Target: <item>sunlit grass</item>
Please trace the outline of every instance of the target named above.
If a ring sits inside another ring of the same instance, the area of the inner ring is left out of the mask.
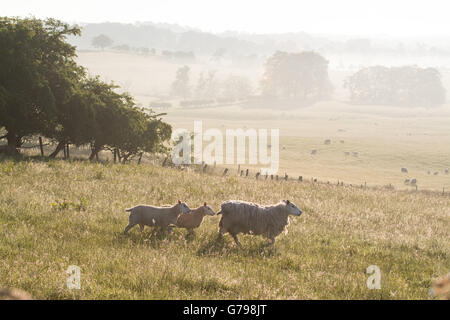
[[[77,298],[147,299],[190,298],[223,299],[227,298],[268,299],[334,299],[427,299],[432,280],[450,271],[449,253],[450,197],[436,194],[361,189],[309,183],[256,181],[252,179],[212,176],[144,165],[91,164],[86,162],[51,161],[47,162],[3,160],[0,164],[0,287],[16,287],[29,291],[34,297],[47,299]],[[194,208],[206,201],[216,211],[226,199],[242,199],[268,204],[288,198],[305,211],[301,217],[292,218],[288,234],[279,236],[274,246],[268,246],[267,241],[260,237],[240,236],[244,248],[239,250],[228,236],[221,240],[217,239],[218,217],[206,217],[194,237],[186,237],[186,230],[178,230],[169,234],[147,228],[142,235],[137,227],[124,236],[122,232],[128,221],[128,214],[123,209],[139,203],[160,204],[174,204],[180,198]],[[372,264],[380,266],[382,274],[382,290],[368,290],[366,268]],[[81,267],[81,290],[66,289],[67,269],[70,264]]]

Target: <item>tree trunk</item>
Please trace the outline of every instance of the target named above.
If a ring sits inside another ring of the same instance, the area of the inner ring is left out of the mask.
[[[116,148],[117,152],[118,161],[120,164],[121,160],[121,156],[120,149],[118,148]]]
[[[61,150],[65,149],[65,143],[64,141],[60,141],[57,146],[55,150],[49,155],[49,158],[53,159],[58,155]]]
[[[102,148],[103,147],[98,146],[94,144],[95,145],[91,146],[91,154],[89,158],[90,161],[93,161],[94,159],[95,158],[98,162],[98,154]]]
[[[10,132],[9,130],[6,136],[8,144],[7,145],[7,153],[12,154],[17,154],[19,153],[18,148],[20,148],[22,144],[22,137],[19,137],[15,132],[11,130]]]

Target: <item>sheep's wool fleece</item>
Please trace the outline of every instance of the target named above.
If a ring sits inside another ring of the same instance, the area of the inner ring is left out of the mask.
[[[284,203],[270,206],[261,206],[257,204],[240,201],[228,201],[222,204],[221,209],[223,216],[220,223],[224,229],[232,234],[245,233],[249,234],[262,235],[269,238],[274,238],[284,231],[289,222],[289,216]]]

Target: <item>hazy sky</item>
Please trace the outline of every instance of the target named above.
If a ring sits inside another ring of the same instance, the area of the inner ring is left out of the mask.
[[[450,35],[450,25],[448,0],[310,0],[306,1],[266,0],[134,0],[113,1],[109,0],[73,0],[69,1],[33,0],[18,0],[8,1],[2,0],[0,7],[0,15],[33,15],[37,17],[55,17],[71,22],[126,22],[145,21],[175,23],[198,28],[205,31],[220,32],[229,30],[260,33],[275,33],[304,31],[309,33],[385,35],[400,36],[429,35]]]

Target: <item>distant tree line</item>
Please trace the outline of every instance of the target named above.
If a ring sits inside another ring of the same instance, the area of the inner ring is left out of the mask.
[[[192,98],[195,100],[183,101],[182,106],[200,105],[200,100],[204,105],[206,100],[209,105],[212,98],[220,102],[231,102],[247,98],[252,94],[252,88],[249,80],[243,76],[231,75],[222,80],[217,79],[216,71],[212,70],[208,71],[206,74],[202,72],[198,77],[196,85],[191,85],[190,68],[186,65],[177,69],[174,80],[171,86],[171,96],[178,97],[185,99]]]
[[[67,42],[67,36],[80,36],[80,29],[76,26],[71,26],[60,21],[52,19],[43,20],[31,18],[26,19],[2,17],[0,21],[0,93],[0,127],[6,129],[6,135],[0,138],[7,139],[6,151],[12,153],[17,152],[26,137],[40,135],[58,143],[50,157],[55,157],[67,144],[82,145],[90,144],[92,152],[89,158],[93,159],[102,150],[108,149],[119,153],[124,161],[139,153],[165,151],[164,142],[170,138],[171,126],[161,120],[161,116],[152,112],[146,113],[138,107],[130,95],[116,92],[117,86],[103,82],[97,77],[88,76],[86,70],[75,62],[76,53],[75,48]]]
[[[415,66],[395,67],[374,66],[362,69],[351,76],[346,80],[344,85],[350,92],[350,101],[357,104],[373,104],[418,107],[431,107],[439,105],[445,102],[446,91],[441,82],[441,77],[439,71],[433,68],[420,68]]]

